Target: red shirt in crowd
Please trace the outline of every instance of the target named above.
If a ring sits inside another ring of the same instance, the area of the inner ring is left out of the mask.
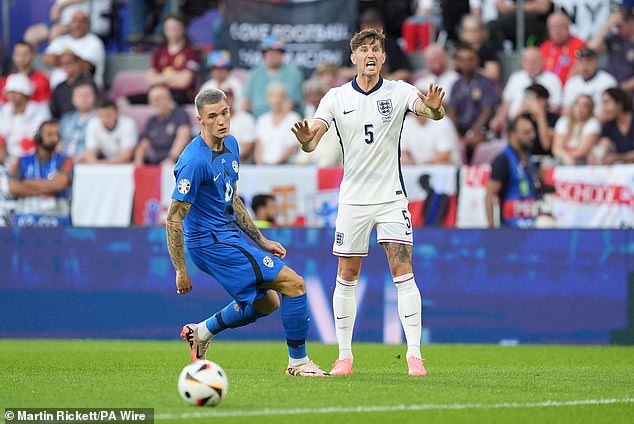
[[[551,39],[544,42],[540,47],[544,65],[542,69],[550,71],[558,75],[563,85],[567,80],[569,72],[576,60],[575,55],[576,51],[585,46],[585,42],[581,39],[575,36],[571,36],[566,44],[562,45],[555,45]]]
[[[36,102],[48,102],[51,97],[51,93],[49,79],[46,74],[38,70],[33,70],[29,76],[29,81],[34,85],[34,90],[30,100]],[[4,92],[4,87],[10,74],[0,79],[0,104],[5,104],[8,100]]]
[[[198,58],[199,58],[198,54],[192,45],[186,44],[180,51],[173,55],[168,52],[167,46],[163,46],[153,53],[151,67],[159,73],[175,71],[188,70],[196,75],[200,67]],[[188,88],[182,91],[193,98],[195,94],[195,89],[196,79],[193,77],[192,82]],[[178,90],[170,89],[174,91]]]

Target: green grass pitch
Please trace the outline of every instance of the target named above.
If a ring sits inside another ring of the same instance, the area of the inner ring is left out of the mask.
[[[351,376],[316,379],[282,376],[287,360],[283,342],[230,342],[221,340],[213,343],[208,357],[222,365],[229,377],[229,394],[217,408],[199,408],[188,405],[180,399],[176,383],[180,370],[189,362],[185,342],[74,340],[25,340],[1,339],[0,344],[0,403],[3,407],[70,407],[154,408],[156,423],[330,423],[481,423],[634,423],[634,347],[560,346],[429,345],[423,347],[429,376],[422,378],[407,377],[403,346],[355,343],[355,373]],[[336,356],[337,346],[310,344],[309,356],[322,367],[329,368]]]

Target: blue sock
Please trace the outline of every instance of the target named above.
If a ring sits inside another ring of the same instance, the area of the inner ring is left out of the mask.
[[[248,305],[244,308],[240,308],[236,301],[234,301],[205,321],[207,329],[214,335],[215,335],[228,328],[237,328],[251,323],[264,316],[264,314],[253,307],[253,305]]]
[[[306,293],[300,296],[292,297],[282,296],[281,305],[281,315],[287,341],[288,350],[290,358],[295,359],[300,359],[307,356],[306,349],[306,339],[308,334],[309,322],[309,314]]]

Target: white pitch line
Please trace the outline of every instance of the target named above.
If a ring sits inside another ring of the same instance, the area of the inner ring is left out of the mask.
[[[313,408],[283,409],[242,410],[230,411],[204,411],[178,414],[164,413],[155,415],[155,420],[205,418],[214,417],[240,417],[261,416],[294,415],[329,414],[338,413],[342,414],[378,412],[391,412],[433,410],[487,409],[560,407],[590,405],[604,405],[624,403],[634,403],[634,398],[625,398],[623,399],[597,399],[562,401],[549,401],[522,403],[511,402],[488,404],[481,403],[449,404],[426,404],[375,406],[341,407]]]

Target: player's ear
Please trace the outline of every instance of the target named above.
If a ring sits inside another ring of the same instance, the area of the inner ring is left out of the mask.
[[[352,63],[356,65],[356,61],[355,57],[354,52],[350,54],[350,59]]]

